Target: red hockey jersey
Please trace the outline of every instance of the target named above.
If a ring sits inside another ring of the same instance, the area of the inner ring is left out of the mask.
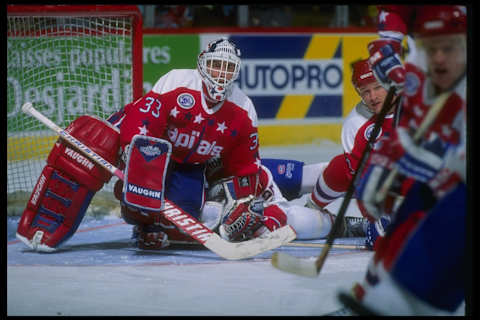
[[[358,167],[358,163],[367,144],[370,135],[373,131],[376,117],[366,107],[363,103],[359,103],[346,118],[342,128],[342,145],[344,149],[344,153],[338,155],[331,159],[328,165],[320,175],[312,193],[312,200],[322,208],[345,194],[352,179],[354,174]],[[375,141],[377,141],[386,133],[392,131],[393,121],[393,114],[389,114],[385,118],[380,131]]]
[[[251,101],[235,84],[230,97],[212,108],[208,108],[203,94],[201,77],[196,69],[180,69],[170,71],[159,79],[150,92],[136,101],[125,106],[124,111],[126,116],[121,120],[121,143],[122,147],[129,143],[135,134],[140,134],[162,138],[168,140],[172,143],[172,160],[181,164],[202,164],[212,158],[220,158],[223,164],[225,174],[233,176],[244,176],[256,173],[259,169],[260,163],[258,152],[258,126],[257,114]]]

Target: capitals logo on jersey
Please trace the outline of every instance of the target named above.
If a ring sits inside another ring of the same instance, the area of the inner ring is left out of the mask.
[[[368,141],[373,133],[375,125],[375,123],[372,123],[365,129],[364,134],[364,138]],[[382,128],[380,128],[380,129],[377,136],[375,140],[377,140],[379,139],[377,138],[382,136]],[[374,149],[376,149],[376,143],[373,148]]]
[[[191,109],[195,104],[195,100],[193,96],[191,94],[187,93],[181,93],[177,98],[177,102],[179,106],[185,109]]]
[[[195,150],[199,155],[210,155],[213,157],[220,157],[221,153],[224,148],[218,144],[217,146],[217,141],[210,142],[206,140],[199,138],[202,136],[201,132],[194,130],[191,131],[191,133],[179,133],[179,130],[175,127],[170,127],[168,131],[168,136],[174,147],[182,147]]]

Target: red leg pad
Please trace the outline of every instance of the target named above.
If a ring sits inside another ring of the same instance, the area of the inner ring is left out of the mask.
[[[106,170],[96,165],[90,160],[60,138],[55,144],[47,159],[47,163],[40,176],[19,222],[16,236],[32,249],[39,251],[54,251],[61,244],[70,238],[77,229],[84,216],[94,194],[111,178],[111,174]],[[66,131],[104,158],[112,163],[116,164],[119,157],[119,135],[118,130],[102,120],[89,116],[81,116],[70,124]]]

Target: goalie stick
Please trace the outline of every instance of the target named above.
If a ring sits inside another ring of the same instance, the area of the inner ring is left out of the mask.
[[[342,221],[354,192],[357,178],[359,177],[367,160],[374,142],[383,124],[386,115],[394,103],[392,103],[395,91],[393,85],[389,90],[379,113],[376,119],[373,130],[363,151],[358,166],[350,183],[336,218],[327,238],[325,247],[323,247],[320,255],[314,260],[297,258],[281,252],[276,252],[272,255],[271,264],[276,268],[290,273],[294,273],[302,276],[311,277],[317,277],[333,244],[335,235],[341,226]]]
[[[326,246],[326,244],[324,243],[297,242],[296,242],[291,242],[287,243],[281,245],[284,247],[294,247],[315,248],[322,248]],[[366,246],[365,245],[357,244],[333,244],[332,247],[334,249],[358,250],[368,250]],[[199,245],[199,243],[198,242],[194,242],[178,240],[170,240],[168,241],[172,244],[179,245]]]
[[[228,260],[238,260],[252,257],[264,252],[278,247],[295,239],[296,235],[295,231],[288,225],[280,228],[270,233],[263,237],[236,243],[226,241],[217,234],[205,226],[195,218],[166,198],[164,208],[161,212],[165,218],[173,223],[180,229],[210,250],[219,256]],[[22,107],[23,112],[32,116],[54,131],[62,138],[76,148],[90,159],[120,179],[124,180],[124,176],[123,172],[96,153],[34,108],[31,102],[26,102]]]

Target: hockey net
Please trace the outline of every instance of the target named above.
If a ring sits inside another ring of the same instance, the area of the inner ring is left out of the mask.
[[[142,71],[142,18],[137,6],[85,5],[27,6],[7,5],[7,215],[21,215],[43,168],[48,155],[58,137],[37,120],[22,113],[21,106],[28,100],[40,111],[64,129],[73,120],[83,114],[94,115],[104,119],[128,103],[142,95],[143,88]],[[90,214],[103,213],[116,209],[118,201],[114,199],[112,191],[116,178],[114,177],[95,196],[89,209]]]

